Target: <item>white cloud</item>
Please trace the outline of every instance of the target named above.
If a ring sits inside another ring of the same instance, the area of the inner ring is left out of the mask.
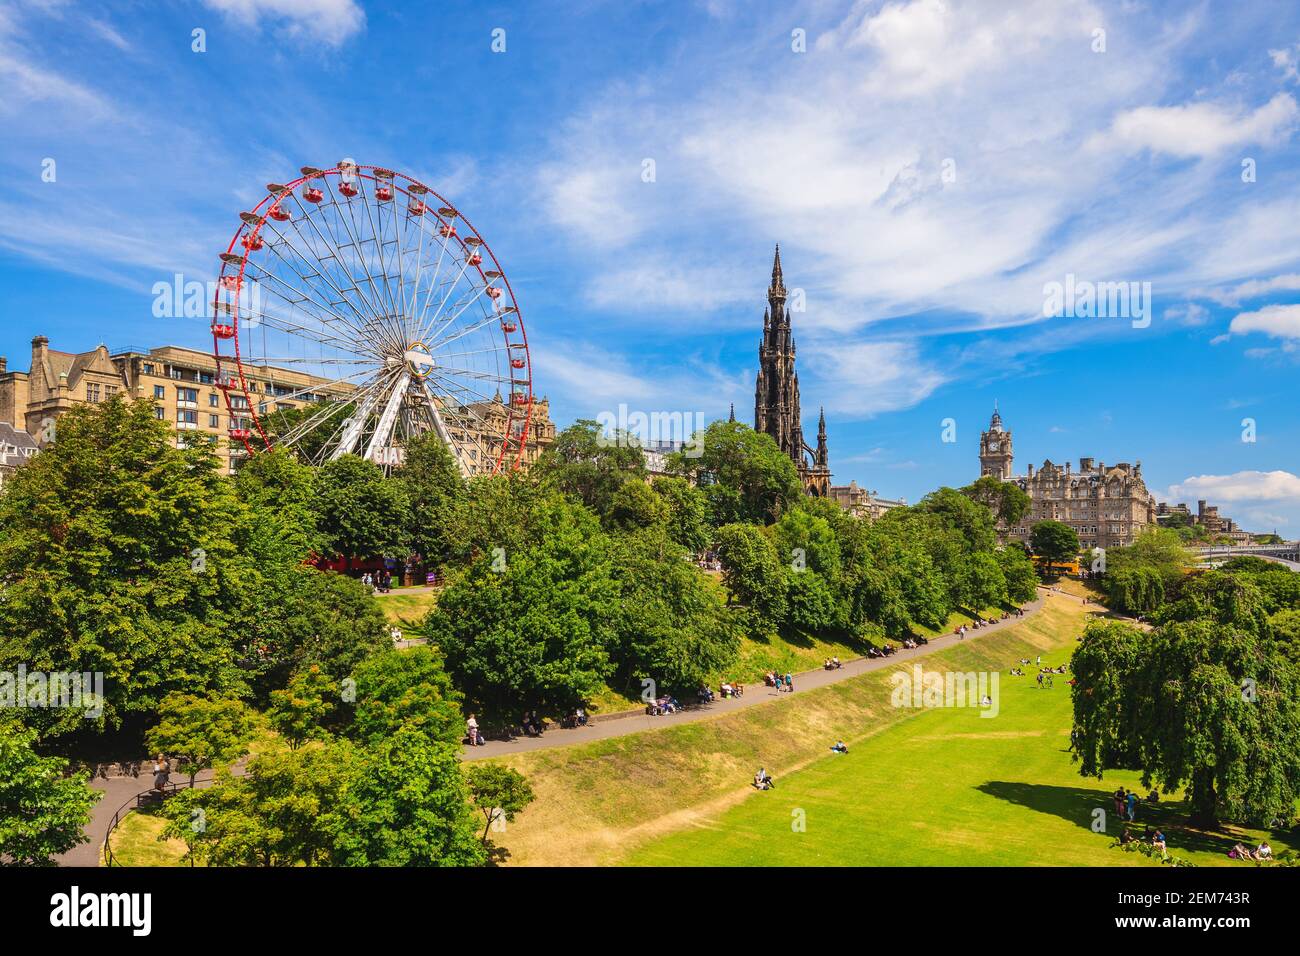
[[[331,45],[340,45],[365,26],[365,14],[354,0],[203,0],[206,5],[242,23],[257,24],[266,19],[274,27],[285,30],[289,36],[319,40]]]
[[[1300,83],[1300,61],[1297,57],[1297,51],[1300,51],[1300,45],[1289,49],[1277,49],[1268,51],[1274,66],[1281,70],[1284,80]]]
[[[1189,293],[1194,297],[1205,298],[1231,308],[1237,306],[1243,301],[1259,297],[1275,291],[1300,291],[1300,274],[1290,273],[1266,279],[1252,279],[1228,288],[1200,290]]]
[[[1208,309],[1194,302],[1190,302],[1167,308],[1163,314],[1163,318],[1167,321],[1171,321],[1188,326],[1200,326],[1206,324],[1209,319]]]
[[[1116,117],[1108,134],[1092,141],[1093,148],[1112,145],[1131,151],[1147,149],[1180,157],[1201,157],[1214,155],[1230,148],[1245,145],[1270,144],[1287,136],[1296,125],[1298,110],[1296,102],[1290,94],[1279,93],[1252,112],[1220,104],[1201,102],[1165,107],[1145,106],[1125,111]]]
[[[0,84],[5,90],[5,95],[0,100],[0,114],[11,112],[23,104],[59,102],[78,108],[84,121],[88,116],[108,114],[112,111],[107,101],[91,89],[52,70],[26,60],[5,48],[0,48]]]
[[[644,229],[644,222],[631,208],[625,193],[632,186],[639,183],[639,168],[630,163],[621,168],[613,163],[597,166],[586,166],[578,162],[565,162],[546,166],[540,171],[539,180],[549,221],[553,227],[563,228],[587,241],[606,247],[620,247],[635,237]],[[650,184],[641,184],[643,188],[652,188]]]
[[[1089,3],[1028,0],[1013,4],[996,1],[956,3],[948,0],[915,0],[909,3],[888,3],[875,14],[865,13],[855,24],[853,15],[837,34],[828,35],[819,45],[823,50],[840,39],[847,50],[869,49],[876,59],[865,87],[870,91],[886,91],[892,95],[914,96],[929,93],[959,83],[972,74],[1003,68],[1008,59],[1027,55],[1063,36],[1074,36],[1085,50],[1089,30],[1100,23]],[[869,10],[868,4],[858,3],[858,10]]]
[[[639,263],[624,269],[599,273],[590,280],[585,289],[586,300],[593,306],[624,311],[665,311],[683,314],[687,321],[696,322],[699,313],[713,311],[723,306],[759,301],[752,276],[740,276],[728,270],[711,266],[696,267],[655,261]]]
[[[1232,335],[1243,335],[1255,332],[1262,332],[1273,338],[1300,339],[1300,303],[1287,305],[1269,305],[1255,311],[1238,313],[1231,321],[1228,332]]]
[[[1226,502],[1278,502],[1291,501],[1300,502],[1300,477],[1286,471],[1277,470],[1268,472],[1254,471],[1243,471],[1225,475],[1205,475],[1189,477],[1182,482],[1173,485],[1169,490],[1169,500],[1196,500],[1203,499]]]
[[[801,374],[801,387],[805,395],[827,396],[826,408],[835,412],[864,417],[907,408],[919,403],[948,380],[944,374],[924,363],[915,344],[901,341],[876,341],[848,344],[820,343],[800,350],[800,365],[812,375]]]
[[[752,373],[747,369],[737,374],[729,373],[719,367],[681,356],[674,356],[670,361],[657,356],[639,355],[634,362],[621,353],[585,342],[548,335],[531,348],[537,367],[546,369],[546,379],[577,418],[593,418],[602,411],[616,411],[621,403],[633,410],[671,412],[676,411],[707,415],[725,413],[723,402],[735,400],[742,409],[746,394],[752,399],[753,383]],[[706,397],[716,408],[699,408],[700,397]]]

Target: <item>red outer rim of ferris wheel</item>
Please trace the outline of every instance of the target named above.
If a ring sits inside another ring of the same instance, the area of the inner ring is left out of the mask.
[[[500,473],[512,443],[516,443],[509,465],[511,471],[519,467],[526,449],[534,410],[531,354],[521,310],[508,277],[487,241],[463,212],[438,192],[415,178],[385,167],[355,164],[346,170],[358,178],[372,181],[388,180],[406,196],[412,196],[409,184],[418,187],[426,194],[434,197],[455,214],[447,218],[425,204],[425,212],[431,212],[440,225],[450,225],[458,217],[478,241],[478,248],[485,250],[510,298],[511,317],[515,320],[523,353],[525,378],[517,379],[511,367],[511,396],[506,405],[509,411],[499,453],[494,463],[493,474]],[[345,170],[341,165],[305,173],[286,183],[277,191],[268,193],[249,213],[258,217],[257,224],[243,223],[234,234],[223,255],[237,255],[240,260],[234,292],[235,306],[227,311],[235,333],[230,337],[234,355],[223,355],[221,351],[222,338],[213,330],[213,351],[216,362],[216,380],[220,382],[224,363],[232,360],[238,373],[239,388],[248,404],[247,414],[252,420],[266,450],[273,448],[249,388],[241,347],[239,301],[250,249],[241,255],[233,252],[242,236],[258,237],[270,212],[306,182],[330,176],[341,176]],[[516,434],[515,388],[524,389],[522,425]],[[222,284],[218,282],[213,301],[213,322],[215,326],[220,311]],[[226,411],[233,421],[236,415],[229,388],[223,388]],[[238,438],[250,456],[256,452],[250,436]],[[515,346],[502,326],[507,358]],[[463,254],[467,247],[467,238],[453,232]],[[483,283],[490,282],[481,264],[475,266]],[[222,277],[230,263],[223,258]],[[400,178],[409,185],[404,187],[396,181]]]

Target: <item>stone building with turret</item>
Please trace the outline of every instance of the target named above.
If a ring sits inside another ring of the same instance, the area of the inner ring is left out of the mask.
[[[1140,462],[1107,465],[1090,457],[1080,458],[1077,471],[1069,461],[1059,465],[1047,459],[1037,471],[1031,464],[1023,475],[1014,474],[1011,432],[1004,427],[999,411],[995,408],[989,428],[980,435],[980,476],[989,475],[1017,484],[1031,499],[1030,512],[1014,527],[1000,529],[1005,539],[1028,543],[1033,524],[1046,520],[1059,521],[1073,528],[1079,536],[1081,548],[1086,551],[1096,547],[1106,549],[1129,545],[1146,526],[1156,523],[1156,501],[1145,485]]]

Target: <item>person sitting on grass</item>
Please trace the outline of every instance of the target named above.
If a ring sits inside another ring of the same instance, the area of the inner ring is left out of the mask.
[[[1230,859],[1239,860],[1248,858],[1252,854],[1239,842],[1226,854]]]
[[[1167,853],[1165,836],[1161,830],[1157,829],[1152,836],[1151,846],[1160,852],[1162,859],[1167,859],[1168,855]]]
[[[837,741],[837,743],[829,748],[834,752],[840,754],[848,754],[848,747],[841,741]]]
[[[774,781],[764,768],[760,767],[754,777],[754,785],[757,789],[765,791],[773,789],[775,785]]]
[[[1253,858],[1259,862],[1263,862],[1272,858],[1272,852],[1271,847],[1266,841],[1262,841],[1258,846],[1253,854]]]
[[[1130,828],[1126,826],[1123,831],[1120,838],[1120,845],[1126,845],[1132,842],[1134,838]]]

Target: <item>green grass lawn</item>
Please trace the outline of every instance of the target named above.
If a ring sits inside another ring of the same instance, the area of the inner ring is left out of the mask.
[[[1144,793],[1136,773],[1116,772],[1099,781],[1081,778],[1067,753],[1071,710],[1068,677],[1057,676],[1054,689],[1038,690],[1033,677],[1010,678],[1004,667],[1000,680],[1000,713],[987,719],[971,708],[931,709],[851,746],[848,755],[831,755],[777,781],[776,790],[752,793],[735,806],[634,850],[624,862],[645,865],[947,865],[980,866],[1041,865],[1158,865],[1147,857],[1110,848],[1119,829],[1109,795],[1121,784]],[[1254,846],[1262,832],[1234,831],[1234,835],[1191,832],[1170,823],[1180,806],[1164,805],[1145,819],[1162,823],[1171,853],[1198,865],[1235,864],[1224,855],[1238,837]],[[1108,835],[1092,831],[1094,808],[1108,812]],[[1068,646],[1044,656],[1052,666],[1069,659]],[[1291,846],[1281,835],[1267,834],[1276,854]],[[793,823],[804,818],[806,831],[797,833]]]
[[[118,865],[133,867],[152,867],[189,865],[181,862],[187,848],[179,839],[158,840],[166,821],[151,808],[133,811],[122,819],[110,838],[110,847]]]
[[[437,598],[437,592],[430,591],[406,594],[396,591],[375,598],[377,602],[390,622],[404,628],[411,627],[421,621],[435,606]]]

